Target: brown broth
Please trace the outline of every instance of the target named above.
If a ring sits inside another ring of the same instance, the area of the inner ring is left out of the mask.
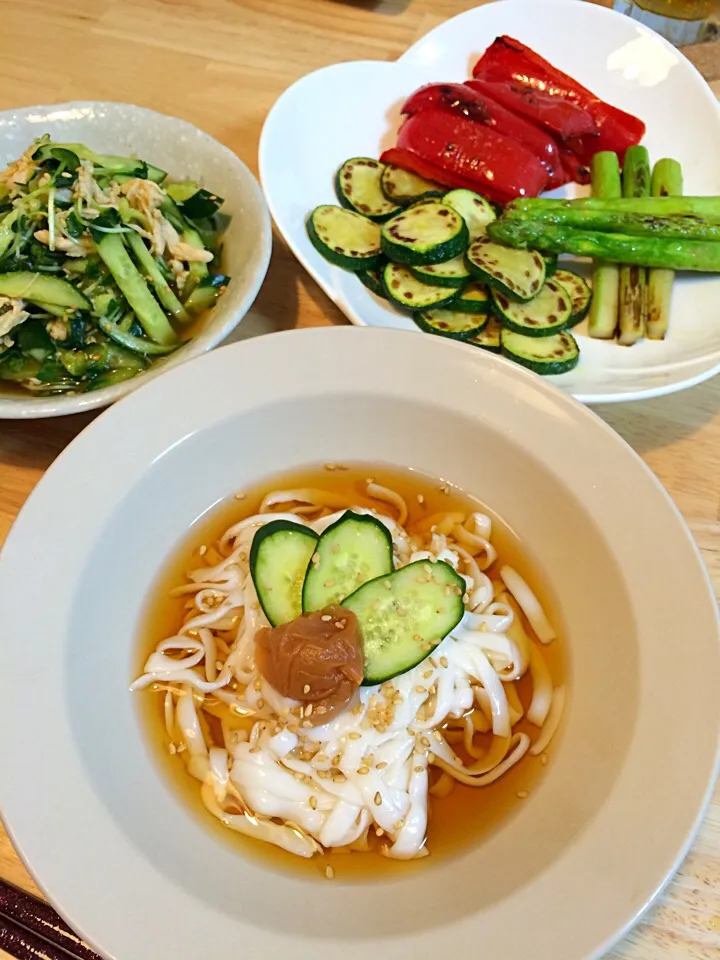
[[[191,526],[154,583],[142,615],[136,674],[140,674],[147,657],[161,639],[175,633],[181,623],[187,598],[172,599],[169,590],[185,581],[185,573],[202,564],[197,548],[214,544],[229,526],[254,513],[267,492],[278,489],[319,488],[347,497],[350,504],[384,510],[385,506],[366,497],[361,486],[369,476],[401,493],[409,507],[408,527],[411,531],[434,513],[483,511],[493,519],[493,542],[502,563],[509,563],[526,579],[542,603],[560,637],[542,650],[556,686],[564,681],[566,673],[562,629],[558,604],[547,582],[513,530],[478,499],[420,472],[377,465],[353,464],[340,470],[321,466],[305,467],[264,480],[215,506]],[[175,790],[215,836],[235,846],[239,852],[274,868],[314,878],[324,878],[327,865],[332,866],[336,879],[352,882],[375,881],[381,877],[396,878],[461,853],[467,846],[480,844],[531,800],[547,769],[547,759],[528,755],[495,783],[479,789],[458,784],[446,799],[431,798],[427,845],[431,856],[407,863],[385,858],[378,853],[338,851],[304,860],[276,847],[242,836],[224,827],[202,805],[198,782],[190,777],[180,756],[170,756],[163,716],[163,697],[149,690],[136,695],[153,754]],[[531,683],[527,676],[517,686],[525,709],[531,700]],[[514,729],[524,731],[537,740],[538,730],[523,719]]]

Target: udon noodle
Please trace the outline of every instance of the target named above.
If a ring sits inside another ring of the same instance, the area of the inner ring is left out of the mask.
[[[199,782],[202,801],[207,810],[228,828],[307,858],[332,848],[368,849],[370,839],[381,838],[381,852],[393,859],[425,857],[430,797],[446,797],[457,783],[480,788],[497,781],[528,754],[541,755],[556,732],[563,711],[564,687],[554,686],[543,649],[556,635],[536,596],[518,572],[497,559],[491,518],[480,512],[439,511],[407,530],[408,503],[396,489],[366,480],[362,506],[325,488],[276,490],[266,494],[256,513],[227,528],[214,548],[202,547],[198,566],[173,593],[185,599],[185,619],[175,635],[160,640],[131,689],[151,688],[164,697],[164,721],[171,752],[181,754],[189,774]],[[258,671],[255,661],[255,635],[266,623],[249,570],[249,552],[255,532],[268,521],[283,518],[308,525],[319,535],[348,509],[377,517],[391,533],[396,568],[422,559],[447,561],[466,580],[463,620],[417,667],[376,687],[360,687],[350,705],[325,726],[312,726],[307,714],[313,708],[281,696]],[[529,676],[532,694],[526,711],[518,694],[518,681]]]

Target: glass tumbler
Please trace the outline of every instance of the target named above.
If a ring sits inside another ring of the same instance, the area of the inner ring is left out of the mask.
[[[718,39],[720,35],[720,0],[614,0],[614,9],[650,27],[677,46]]]

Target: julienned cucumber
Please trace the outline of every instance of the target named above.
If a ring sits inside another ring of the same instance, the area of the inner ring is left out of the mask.
[[[388,575],[369,582],[343,601],[343,606],[357,615],[363,640],[365,663],[364,685],[376,685],[406,672],[424,660],[431,652],[460,622],[464,614],[463,596],[466,590],[466,583],[449,564],[442,561],[433,562],[422,560],[408,565]]]
[[[34,302],[38,301],[58,307],[73,309],[90,309],[90,304],[84,295],[66,280],[44,274],[27,271],[0,274],[0,296],[25,299]]]
[[[307,527],[286,520],[274,520],[259,528],[253,539],[249,559],[251,575],[261,605],[271,625],[275,626],[292,621],[301,615],[303,582],[318,539],[317,535]]]
[[[458,288],[464,286],[470,277],[464,256],[459,256],[443,263],[412,267],[411,269],[416,278],[423,282],[439,286],[445,286]]]
[[[567,326],[571,319],[572,307],[570,298],[563,287],[554,280],[549,280],[536,298],[527,302],[512,301],[503,293],[497,290],[493,290],[493,301],[501,323],[505,328],[530,337],[544,337],[553,335]]]
[[[476,314],[485,314],[490,312],[492,307],[492,302],[488,289],[482,284],[476,281],[470,281],[459,293],[453,302],[453,310]]]
[[[445,189],[440,185],[432,182],[392,164],[387,164],[382,172],[381,181],[381,187],[388,200],[401,205],[408,205],[426,197],[440,197],[445,193]]]
[[[469,238],[471,243],[479,237],[486,235],[486,226],[497,218],[495,212],[486,199],[467,189],[457,189],[445,194],[442,201],[457,211],[464,219],[469,231]]]
[[[373,220],[380,221],[388,219],[402,208],[399,204],[388,200],[381,187],[381,181],[384,165],[377,160],[365,157],[358,157],[347,160],[340,168],[336,177],[336,193],[342,205]]]
[[[413,318],[418,327],[426,332],[459,340],[467,340],[480,333],[488,322],[488,314],[471,314],[464,312],[456,312],[450,309],[439,309],[415,314]]]
[[[435,286],[418,280],[407,267],[393,263],[388,263],[385,267],[383,273],[383,281],[387,297],[395,305],[404,310],[416,311],[436,307],[445,306],[453,302],[458,290],[444,286]]]
[[[305,577],[302,592],[302,612],[311,612],[342,601],[368,581],[393,572],[393,547],[391,535],[385,526],[374,517],[349,511],[323,532],[312,553]]]
[[[413,266],[420,266],[451,260],[464,252],[468,245],[468,229],[463,219],[454,209],[443,203],[430,201],[409,208],[383,224],[381,230],[382,252],[391,260]]]
[[[473,243],[467,253],[468,262],[472,275],[515,300],[527,301],[533,299],[543,287],[546,277],[546,265],[542,254],[532,250],[518,250],[502,246],[482,236]]]
[[[563,287],[570,299],[572,306],[572,313],[568,326],[575,326],[584,319],[589,311],[592,299],[592,290],[586,281],[578,275],[566,270],[557,270],[552,278]]]
[[[360,214],[331,205],[320,205],[313,210],[307,222],[307,228],[310,241],[322,256],[334,265],[353,271],[368,270],[377,265],[380,257],[380,227]]]
[[[504,329],[501,334],[501,352],[507,357],[541,375],[560,374],[570,371],[577,365],[579,358],[579,348],[573,336],[567,331],[563,331],[553,336],[543,337],[529,337]]]

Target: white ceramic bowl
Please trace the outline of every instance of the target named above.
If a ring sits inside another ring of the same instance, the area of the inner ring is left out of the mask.
[[[499,34],[514,35],[604,98],[644,119],[648,128],[645,142],[654,160],[671,155],[683,163],[686,194],[720,194],[720,107],[704,79],[679,51],[638,22],[588,2],[573,0],[505,0],[473,8],[437,26],[393,63],[369,61],[335,64],[303,77],[284,92],[269,113],[260,142],[259,163],[262,182],[275,223],[299,261],[354,324],[418,330],[411,320],[368,291],[353,275],[327,263],[311,245],[305,230],[306,217],[316,205],[336,202],[333,186],[335,173],[345,158],[361,155],[377,156],[395,142],[403,101],[423,83],[466,80],[473,64]],[[717,321],[720,277],[685,274],[676,281],[669,336],[662,342],[643,341],[631,348],[621,348],[611,341],[590,340],[585,322],[573,331],[579,338],[581,361],[575,370],[552,379],[559,388],[588,403],[636,400],[686,388],[720,372],[720,325]],[[559,193],[569,195],[585,188],[569,187]]]
[[[155,376],[220,344],[244,317],[255,298],[267,272],[272,242],[270,219],[264,197],[253,174],[232,151],[190,123],[138,106],[113,102],[87,101],[32,107],[0,112],[0,170],[21,154],[35,138],[48,132],[56,142],[83,142],[98,152],[141,157],[168,171],[172,179],[194,179],[224,197],[223,212],[231,217],[224,244],[222,268],[231,278],[230,286],[195,337],[173,354],[154,363],[148,371],[129,381],[86,394],[42,398],[4,389],[0,382],[0,419],[37,418],[76,413],[108,405]]]
[[[104,955],[119,960],[194,960],[209,953],[266,960],[289,956],[303,960],[436,960],[440,956],[505,960],[585,960],[599,955],[636,920],[678,865],[699,822],[717,766],[720,674],[717,612],[705,570],[688,530],[657,480],[625,443],[595,415],[530,373],[468,347],[402,332],[339,328],[282,333],[229,346],[175,370],[138,390],[89,426],[47,472],[23,509],[0,558],[0,807],[12,837],[38,881],[69,921]],[[139,613],[148,585],[189,525],[212,504],[270,473],[302,463],[353,459],[414,466],[476,493],[508,521],[533,553],[558,594],[568,634],[570,700],[563,731],[543,782],[515,817],[485,843],[398,880],[355,885],[281,874],[221,843],[169,788],[146,747],[134,696],[128,692]],[[119,453],[117,437],[133,437]]]

